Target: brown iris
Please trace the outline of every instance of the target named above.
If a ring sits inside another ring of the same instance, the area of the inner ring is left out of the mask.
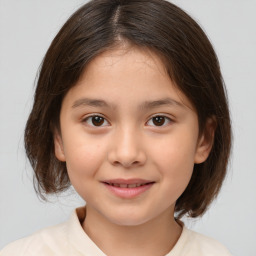
[[[93,125],[97,126],[101,126],[104,122],[104,118],[99,116],[94,116],[93,115],[92,120]]]
[[[154,125],[158,126],[162,126],[165,122],[165,117],[159,116],[155,116],[157,117],[153,117],[153,121]]]

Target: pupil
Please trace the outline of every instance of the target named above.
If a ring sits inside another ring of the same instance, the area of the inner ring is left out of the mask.
[[[165,120],[165,118],[163,117],[158,116],[153,118],[153,122],[156,126],[160,126],[164,124]]]
[[[92,118],[92,122],[95,126],[99,126],[103,124],[104,120],[105,119],[99,116],[95,116]]]

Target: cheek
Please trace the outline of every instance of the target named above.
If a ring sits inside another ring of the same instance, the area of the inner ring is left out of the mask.
[[[89,178],[94,176],[104,160],[105,156],[105,150],[103,147],[103,143],[97,142],[90,140],[90,138],[83,139],[76,140],[75,139],[69,142],[69,145],[65,145],[67,150],[65,151],[66,161],[68,172],[71,182],[74,179],[78,180],[79,182],[86,181],[81,178],[85,177]],[[78,181],[73,181],[76,182]]]
[[[161,140],[159,139],[151,144],[155,146],[150,149],[153,160],[155,158],[156,161],[163,164],[163,165],[170,166],[180,166],[180,167],[193,164],[194,162],[194,158],[196,150],[196,140],[191,136],[177,136],[174,134],[167,137],[165,137]]]
[[[159,171],[164,181],[169,183],[173,184],[173,188],[182,189],[188,184],[192,174],[194,165],[194,160],[196,144],[196,141],[193,136],[186,136],[182,132],[183,136],[178,136],[177,134],[173,136],[172,135],[162,140],[155,144],[156,146],[151,151],[152,161]]]

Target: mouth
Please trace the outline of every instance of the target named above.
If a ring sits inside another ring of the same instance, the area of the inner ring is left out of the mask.
[[[127,184],[125,183],[113,183],[103,182],[107,185],[121,188],[134,188],[144,186],[150,184],[155,182],[140,183]]]
[[[102,182],[111,193],[118,197],[120,197],[126,199],[130,199],[138,196],[142,194],[151,188],[155,182],[153,181],[144,180],[140,179],[132,179],[128,180],[120,179],[116,179],[114,180],[110,180],[104,181]]]

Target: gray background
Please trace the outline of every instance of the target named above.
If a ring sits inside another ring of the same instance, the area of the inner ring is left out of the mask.
[[[0,0],[0,248],[11,241],[28,235],[46,226],[53,225],[66,220],[74,207],[83,204],[77,195],[71,191],[60,197],[52,197],[50,203],[41,202],[34,193],[32,183],[31,168],[24,155],[23,142],[23,132],[26,120],[32,103],[34,79],[39,65],[52,39],[66,19],[85,1],[74,0]],[[228,176],[219,197],[202,219],[196,221],[186,220],[187,225],[195,230],[221,241],[235,256],[256,256],[256,169],[255,165],[256,151],[255,147],[256,141],[256,81],[255,77],[256,59],[256,0],[217,0],[213,1],[197,0],[175,0],[174,2],[193,16],[202,26],[211,40],[218,54],[228,91],[234,130],[234,142],[233,153]]]

